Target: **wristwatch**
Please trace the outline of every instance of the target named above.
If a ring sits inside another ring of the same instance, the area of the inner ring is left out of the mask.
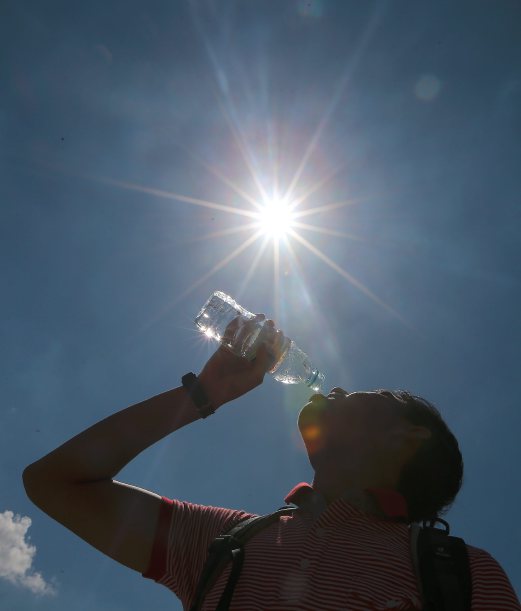
[[[183,376],[181,380],[183,386],[187,391],[192,401],[203,419],[207,417],[215,412],[210,402],[202,385],[197,377],[192,371]]]

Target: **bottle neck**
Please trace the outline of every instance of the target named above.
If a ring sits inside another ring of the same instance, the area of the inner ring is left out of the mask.
[[[316,382],[319,376],[319,372],[317,369],[313,369],[308,377],[305,382],[308,387],[312,387]]]

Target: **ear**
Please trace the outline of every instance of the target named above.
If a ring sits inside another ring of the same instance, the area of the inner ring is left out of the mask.
[[[416,452],[425,441],[431,437],[431,431],[427,428],[423,426],[410,423],[411,422],[402,421],[400,425],[394,429],[394,431],[389,437],[390,445],[403,453],[406,458],[409,458],[416,453]]]
[[[424,426],[409,424],[402,432],[402,441],[401,448],[402,456],[405,462],[412,458],[427,439],[429,439],[432,435],[430,430]]]

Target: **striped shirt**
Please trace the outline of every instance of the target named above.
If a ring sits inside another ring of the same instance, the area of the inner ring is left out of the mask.
[[[240,578],[236,586],[230,609],[237,611],[323,611],[420,610],[422,606],[410,553],[410,532],[405,520],[400,521],[406,510],[405,500],[395,491],[373,490],[362,493],[350,493],[328,505],[320,494],[303,482],[292,490],[284,501],[299,506],[294,514],[280,517],[278,522],[267,526],[245,544],[245,558]],[[143,575],[169,588],[181,601],[185,610],[193,603],[199,577],[206,560],[208,547],[215,537],[228,530],[240,520],[255,515],[242,511],[201,505],[163,498],[154,547],[149,568]],[[521,606],[506,575],[498,563],[485,551],[467,545],[472,575],[472,611],[521,611]],[[228,565],[204,599],[203,611],[215,611],[231,569]]]

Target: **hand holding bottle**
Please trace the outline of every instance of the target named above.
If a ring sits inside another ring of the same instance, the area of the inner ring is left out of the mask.
[[[227,340],[233,338],[234,342],[240,343],[242,339],[246,340],[259,323],[265,319],[264,314],[258,314],[250,320],[246,320],[238,316],[229,323],[224,333],[222,343],[203,368],[198,377],[212,405],[216,409],[222,405],[245,394],[262,383],[265,375],[280,357],[284,337],[281,331],[276,329],[273,320],[265,320],[263,338],[257,348],[255,358],[249,359],[236,355],[226,346]]]
[[[258,317],[240,305],[231,297],[221,291],[215,291],[201,309],[195,319],[195,323],[198,329],[209,338],[219,342],[224,347],[236,355],[251,361],[256,356],[258,347],[269,341],[269,337],[273,324]],[[279,343],[269,372],[276,380],[286,384],[304,383],[315,392],[319,391],[324,381],[324,374],[312,365],[308,357],[292,340],[279,333],[278,338]]]

